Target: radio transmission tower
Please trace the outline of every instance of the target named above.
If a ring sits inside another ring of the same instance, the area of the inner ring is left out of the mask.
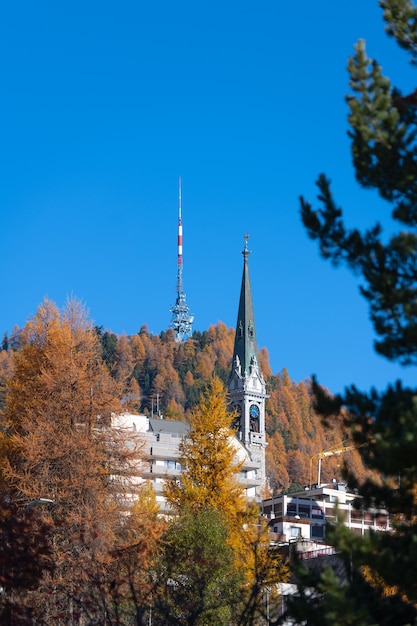
[[[178,249],[177,272],[177,295],[175,304],[171,308],[172,318],[170,327],[174,329],[176,343],[181,343],[187,340],[192,334],[192,324],[194,320],[194,316],[189,314],[189,308],[186,302],[186,296],[183,290],[183,280],[182,276],[183,268],[183,256],[182,233],[182,197],[181,178],[179,178],[179,201],[178,208],[179,212],[178,227]]]

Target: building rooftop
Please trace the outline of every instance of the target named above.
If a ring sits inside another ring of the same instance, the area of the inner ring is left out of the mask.
[[[151,430],[156,434],[163,433],[180,436],[186,435],[189,431],[189,426],[187,423],[177,420],[169,420],[157,418],[148,418],[149,424],[149,430]]]

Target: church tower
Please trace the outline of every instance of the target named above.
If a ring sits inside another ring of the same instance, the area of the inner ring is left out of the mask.
[[[249,253],[248,240],[249,235],[245,235],[243,255],[244,259],[243,272],[237,320],[232,369],[229,379],[228,386],[231,409],[237,412],[236,426],[237,436],[246,449],[252,461],[257,465],[256,477],[262,483],[257,489],[257,497],[260,497],[260,488],[266,483],[265,458],[266,437],[265,432],[265,402],[267,398],[265,382],[258,364],[258,352],[248,262]]]

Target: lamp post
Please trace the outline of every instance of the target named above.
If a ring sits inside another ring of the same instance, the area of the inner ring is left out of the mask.
[[[37,499],[30,501],[20,512],[20,514],[23,514],[32,509],[44,506],[55,503],[55,501],[51,499],[45,498],[37,498]]]

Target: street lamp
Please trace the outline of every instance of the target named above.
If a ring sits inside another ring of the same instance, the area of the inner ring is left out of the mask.
[[[55,503],[55,501],[51,499],[45,498],[38,498],[36,499],[31,501],[19,512],[22,513],[26,513],[27,511],[31,509],[49,505]]]

